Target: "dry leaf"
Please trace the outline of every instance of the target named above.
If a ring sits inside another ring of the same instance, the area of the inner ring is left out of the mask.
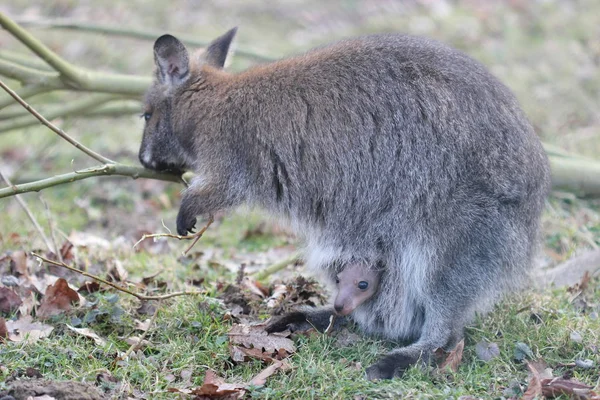
[[[86,328],[76,328],[68,324],[65,325],[71,330],[79,334],[89,338],[93,339],[95,343],[99,346],[104,346],[106,345],[106,341],[100,337],[90,329]]]
[[[125,338],[125,342],[131,346],[134,346],[134,350],[142,349],[143,348],[149,345],[150,343],[149,341],[136,336],[133,336],[126,339]]]
[[[254,280],[247,276],[244,276],[241,283],[241,286],[246,289],[262,298],[266,297],[268,294],[268,289],[258,282],[259,281]]]
[[[268,308],[273,308],[278,307],[285,296],[288,292],[288,286],[283,284],[278,284],[274,286],[271,296],[266,300],[266,304]]]
[[[135,319],[134,320],[135,325],[135,329],[140,330],[143,332],[145,332],[150,328],[152,321],[153,320],[149,318],[142,322],[142,321]]]
[[[449,352],[447,357],[444,362],[440,365],[439,370],[443,370],[447,368],[451,368],[449,369],[456,373],[461,362],[464,348],[464,338],[456,346],[453,350]]]
[[[527,366],[531,373],[531,376],[529,382],[528,387],[522,397],[522,400],[532,400],[541,396],[542,394],[542,385],[540,379],[539,373],[534,366],[527,362]]]
[[[283,371],[291,368],[289,364],[285,361],[275,361],[274,363],[267,367],[252,379],[249,384],[256,386],[261,386],[265,384],[268,377],[269,377],[279,370]]]
[[[18,295],[11,289],[4,287],[0,287],[0,312],[9,314],[17,310],[22,303],[22,302]]]
[[[45,296],[42,300],[40,308],[38,310],[37,316],[42,319],[45,319],[51,316],[57,315],[65,311],[69,311],[71,308],[71,304],[79,301],[79,296],[76,291],[70,288],[66,280],[62,278],[59,278],[54,285],[49,286],[46,290]]]
[[[237,384],[231,384],[225,383],[223,378],[218,377],[215,372],[211,370],[207,370],[203,384],[200,388],[193,389],[190,393],[201,399],[238,399],[243,398],[246,392],[245,385]]]
[[[553,398],[562,395],[566,395],[570,398],[582,400],[600,400],[600,396],[596,392],[592,391],[592,387],[572,379],[566,379],[558,377],[551,379],[541,379],[541,393],[548,398]]]
[[[113,282],[124,282],[126,281],[128,277],[128,272],[123,266],[120,260],[116,259],[113,260],[114,264],[113,267],[109,269],[108,276]]]
[[[8,337],[8,330],[6,324],[6,320],[5,322],[4,318],[0,317],[0,343],[4,339]]]
[[[32,316],[26,315],[15,321],[6,321],[6,325],[7,327],[9,340],[16,342],[21,342],[32,343],[40,339],[48,336],[54,328],[51,326],[40,323],[32,323]]]
[[[290,354],[296,352],[295,347],[291,339],[285,337],[274,335],[268,335],[264,329],[266,325],[250,325],[236,324],[238,325],[233,325],[228,334],[230,343],[234,344],[238,344],[248,348],[252,348],[263,349],[267,352],[273,353],[277,352],[282,348]]]

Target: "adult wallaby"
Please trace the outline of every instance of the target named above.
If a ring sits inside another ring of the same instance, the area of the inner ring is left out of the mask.
[[[166,34],[155,41],[156,80],[146,96],[145,127],[139,156],[144,167],[175,171],[192,170],[197,174],[183,196],[177,220],[177,231],[183,235],[194,228],[197,217],[244,203],[264,209],[289,221],[307,240],[306,262],[333,280],[337,272],[330,267],[354,262],[383,266],[377,292],[354,310],[350,317],[366,332],[410,343],[395,350],[367,369],[368,378],[392,378],[420,359],[426,362],[434,348],[453,346],[476,311],[489,307],[503,292],[516,286],[526,273],[534,251],[541,212],[549,185],[549,165],[539,140],[510,91],[477,62],[460,52],[426,38],[392,34],[367,36],[348,40],[233,75],[222,70],[235,28],[211,43],[204,52],[191,55],[177,38]],[[332,308],[292,313],[270,324],[271,332],[310,320],[319,327],[327,325]]]

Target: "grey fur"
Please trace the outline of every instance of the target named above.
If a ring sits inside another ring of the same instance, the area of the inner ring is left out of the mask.
[[[184,193],[177,220],[177,230],[182,235],[193,228],[197,217],[245,203],[286,219],[307,239],[307,262],[331,281],[336,273],[332,266],[353,262],[383,266],[378,293],[358,307],[350,317],[367,333],[413,343],[395,350],[366,370],[369,379],[395,377],[420,359],[426,361],[434,348],[451,346],[462,336],[464,327],[478,310],[485,310],[505,291],[513,288],[524,278],[535,248],[540,216],[549,186],[549,166],[539,140],[510,91],[477,62],[466,55],[440,43],[420,37],[391,34],[349,39],[296,57],[253,68],[239,74],[229,74],[207,61],[221,57],[192,56],[186,79],[169,79],[169,60],[157,58],[157,80],[148,92],[146,106],[147,121],[139,157],[146,168],[195,171],[198,175]],[[327,322],[331,309],[297,313],[272,323],[271,331],[312,318]],[[234,35],[226,34],[209,47],[223,52]],[[162,49],[164,54],[178,53],[182,45],[169,41],[174,50]]]

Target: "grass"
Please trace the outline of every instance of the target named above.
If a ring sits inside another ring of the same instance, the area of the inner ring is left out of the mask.
[[[140,335],[133,320],[149,318],[136,312],[140,302],[124,294],[107,293],[88,297],[89,305],[50,321],[55,329],[50,337],[30,345],[10,343],[0,345],[0,391],[7,387],[5,380],[17,371],[36,367],[46,379],[95,382],[99,373],[109,372],[118,382],[101,381],[98,385],[113,395],[144,393],[151,399],[174,398],[165,392],[168,387],[199,386],[208,367],[231,382],[246,382],[265,366],[258,361],[234,365],[230,359],[226,334],[232,322],[225,317],[227,310],[213,301],[219,282],[232,283],[240,263],[252,271],[284,258],[299,242],[261,214],[241,209],[214,224],[187,259],[178,257],[187,244],[170,241],[164,250],[155,244],[137,253],[131,247],[143,232],[163,231],[162,219],[172,230],[182,188],[170,183],[122,179],[96,179],[44,190],[42,196],[49,205],[59,243],[75,231],[108,240],[110,248],[78,248],[77,257],[97,273],[105,273],[109,265],[119,259],[135,282],[158,271],[169,292],[187,287],[186,280],[205,278],[205,298],[180,297],[163,302],[147,338],[151,344],[125,361],[116,361],[116,353],[128,350],[127,337]],[[0,8],[13,16],[66,17],[82,21],[158,29],[211,38],[238,24],[240,43],[264,54],[287,55],[336,39],[357,34],[397,30],[430,36],[461,48],[485,64],[515,92],[543,140],[571,151],[596,158],[600,151],[599,119],[600,79],[598,75],[600,4],[594,0],[541,2],[444,2],[330,1],[303,0],[265,4],[256,0],[225,0],[199,3],[191,2],[100,2],[85,4],[68,0],[52,2],[15,0]],[[466,395],[484,398],[518,397],[527,386],[528,374],[524,364],[513,359],[516,342],[529,345],[536,359],[544,359],[559,377],[563,372],[598,388],[600,291],[597,277],[586,293],[588,310],[565,289],[541,292],[530,291],[511,297],[467,328],[464,360],[457,373],[443,378],[414,367],[401,379],[373,384],[364,379],[364,369],[395,345],[362,336],[350,346],[340,347],[337,336],[298,337],[296,354],[290,359],[294,370],[270,377],[265,387],[252,389],[251,397],[265,399],[385,398],[455,398]],[[586,250],[600,247],[600,202],[555,192],[547,203],[543,225],[543,252],[536,264],[550,267]],[[44,128],[36,126],[0,135],[1,168],[16,181],[27,181],[94,164]],[[41,30],[33,32],[71,61],[92,68],[150,75],[152,68],[151,42]],[[135,164],[143,123],[134,117],[55,121],[66,131],[107,156]],[[10,251],[43,249],[44,245],[16,202],[7,198],[0,201],[0,255]],[[475,345],[483,340],[498,343],[501,355],[487,363],[477,359]],[[90,328],[108,341],[103,347],[65,328],[67,323]],[[47,233],[47,214],[36,193],[23,195]],[[32,98],[32,106],[63,101],[69,96],[59,93]],[[579,359],[592,359],[596,368],[587,370],[565,366]],[[24,51],[16,42],[4,37],[3,47]],[[237,58],[231,68],[242,69],[249,63]],[[582,336],[581,344],[571,339],[573,330]],[[90,303],[102,312],[92,318]],[[541,324],[531,318],[532,312],[541,317]]]

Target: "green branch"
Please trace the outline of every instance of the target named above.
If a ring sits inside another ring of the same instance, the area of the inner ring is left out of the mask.
[[[46,188],[98,176],[126,176],[134,179],[141,178],[146,178],[181,183],[181,178],[175,175],[156,172],[139,167],[125,165],[123,164],[116,163],[112,164],[107,164],[89,168],[84,170],[76,171],[28,183],[9,186],[0,190],[0,198],[12,196],[18,194],[29,192],[37,192]]]
[[[153,41],[165,33],[164,31],[135,30],[127,28],[98,25],[65,20],[46,20],[42,21],[30,20],[19,20],[19,23],[24,26],[28,26],[40,28],[48,28],[70,30],[75,30],[81,32],[97,33]],[[235,54],[259,61],[266,62],[273,61],[274,58],[254,52],[249,49],[235,49]],[[210,42],[188,37],[184,35],[176,34],[179,40],[187,45],[195,47],[206,47]]]

